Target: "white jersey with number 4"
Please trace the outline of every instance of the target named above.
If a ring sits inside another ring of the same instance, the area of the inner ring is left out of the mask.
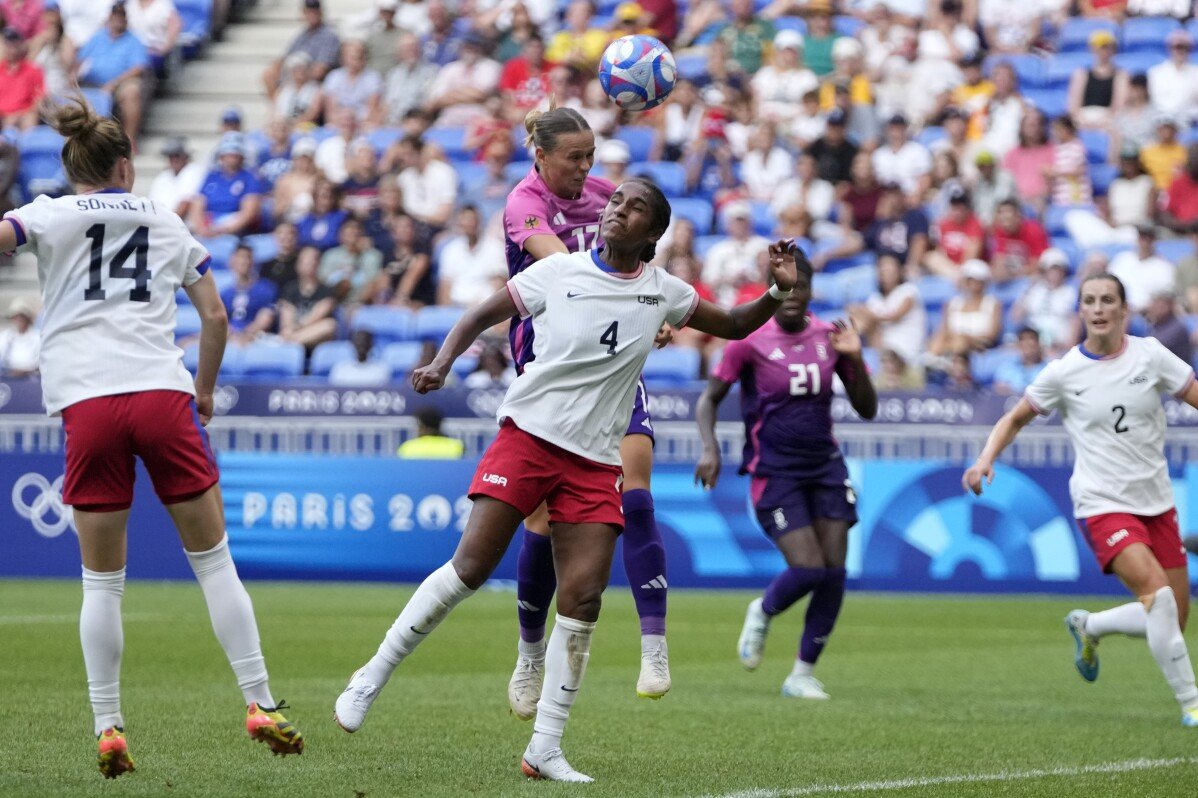
[[[194,394],[193,380],[182,364],[182,351],[173,343],[176,323],[176,291],[199,280],[208,267],[209,255],[172,211],[140,197],[114,190],[51,199],[44,196],[4,216],[16,226],[19,249],[36,253],[43,304],[42,347],[40,369],[45,403],[51,416],[77,402],[94,397],[157,389],[176,390]]]
[[[1172,486],[1163,450],[1166,422],[1161,400],[1162,392],[1180,397],[1195,379],[1194,370],[1154,338],[1125,337],[1123,348],[1112,356],[1098,357],[1077,346],[1042,370],[1024,394],[1034,409],[1044,416],[1057,409],[1075,450],[1075,464],[1069,487],[1076,517],[1081,519],[1117,512],[1146,516],[1159,515],[1174,507]]]
[[[619,445],[629,425],[638,379],[663,321],[679,328],[685,325],[699,303],[694,287],[658,268],[644,268],[626,275],[613,272],[600,261],[595,250],[548,256],[515,276],[506,285],[523,319],[532,316],[535,357],[510,387],[498,412],[499,419],[511,418],[519,428],[571,452],[598,462],[620,466]]]

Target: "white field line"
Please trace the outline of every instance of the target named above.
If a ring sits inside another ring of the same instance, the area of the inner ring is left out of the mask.
[[[1123,773],[1136,771],[1169,768],[1190,765],[1198,765],[1198,757],[1151,759],[1146,758],[1082,766],[1020,771],[1004,771],[986,774],[961,774],[933,777],[859,782],[847,784],[827,784],[793,788],[769,789],[754,789],[725,794],[717,798],[797,798],[801,796],[864,792],[883,792],[944,785],[1019,781],[1052,777],[1067,777],[1091,774]]]
[[[0,616],[0,626],[46,624],[69,623],[79,623],[79,612],[67,614],[39,614]],[[122,615],[124,621],[142,621],[162,618],[164,615],[156,613],[126,613]]]

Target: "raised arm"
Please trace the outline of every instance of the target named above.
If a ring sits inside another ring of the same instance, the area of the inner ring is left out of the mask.
[[[965,471],[962,480],[963,487],[977,495],[982,494],[984,478],[987,485],[993,482],[993,463],[1015,439],[1018,433],[1034,419],[1037,414],[1026,397],[1021,399],[1014,408],[1003,416],[993,428],[981,453],[973,465]],[[1192,386],[1186,400],[1190,401],[1190,394],[1195,393]],[[1194,399],[1198,402],[1198,392]]]
[[[416,392],[423,394],[441,388],[454,362],[486,330],[518,314],[518,309],[506,285],[482,303],[468,310],[452,328],[434,359],[426,366],[414,370],[410,378]]]
[[[695,482],[708,489],[715,488],[721,468],[721,455],[715,431],[717,410],[730,391],[731,384],[713,375],[696,405],[696,419],[703,445],[703,452],[697,464],[695,472]]]

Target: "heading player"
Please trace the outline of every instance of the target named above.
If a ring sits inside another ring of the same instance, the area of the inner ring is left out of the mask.
[[[533,737],[524,754],[521,767],[528,777],[577,782],[592,781],[569,765],[560,748],[568,716],[580,688],[616,542],[622,528],[620,445],[628,424],[639,375],[663,321],[726,338],[742,338],[767,321],[796,283],[796,268],[783,240],[771,247],[771,269],[778,284],[756,300],[728,311],[698,299],[693,287],[661,270],[644,266],[669,222],[670,206],[657,186],[636,178],[618,186],[601,216],[602,249],[551,255],[512,278],[504,289],[461,317],[431,364],[412,373],[413,386],[421,393],[441,387],[455,359],[486,329],[513,315],[533,319],[535,356],[509,389],[498,414],[502,429],[479,464],[468,494],[475,502],[454,557],[422,583],[385,637],[375,656],[353,676],[335,706],[335,719],[347,731],[356,731],[396,668],[460,602],[480,588],[501,560],[520,522],[543,502],[548,504],[558,579],[557,618],[546,649],[545,690],[539,699]]]
[[[721,454],[715,434],[716,411],[734,383],[740,382],[746,437],[741,473],[751,474],[750,492],[761,527],[783,556],[788,567],[773,580],[762,597],[750,602],[737,650],[743,665],[753,671],[760,665],[770,620],[810,593],[803,634],[792,672],[782,685],[783,696],[825,700],[829,697],[812,672],[832,631],[844,599],[848,531],[857,521],[855,492],[833,431],[831,412],[833,377],[840,376],[855,412],[867,420],[877,415],[877,396],[862,358],[862,343],[855,329],[843,322],[825,323],[808,312],[811,290],[811,271],[802,260],[795,289],[771,320],[745,340],[728,343],[695,410],[705,450],[696,468],[696,481],[713,489],[721,471]]]
[[[171,210],[130,193],[134,180],[131,142],[115,120],[99,117],[80,99],[45,108],[53,127],[67,138],[62,150],[63,167],[77,194],[52,199],[43,195],[0,220],[0,252],[20,249],[36,254],[44,308],[40,367],[45,404],[51,416],[62,415],[66,444],[63,503],[72,507],[81,551],[83,592],[80,633],[99,749],[99,769],[109,779],[134,769],[123,730],[119,683],[123,641],[121,605],[125,582],[126,528],[133,495],[135,457],[140,457],[176,527],[208,604],[213,628],[230,661],[247,704],[246,731],[278,754],[303,753],[303,737],[281,714],[270,690],[252,605],[230,557],[215,459],[204,426],[213,414],[213,391],[226,341],[227,317],[208,267],[209,255]],[[201,316],[199,367],[194,382],[182,364],[182,352],[175,344],[176,292],[182,285]]]
[[[1075,644],[1075,664],[1082,678],[1092,682],[1099,676],[1098,643],[1103,636],[1117,633],[1144,638],[1182,709],[1182,725],[1198,728],[1198,690],[1183,633],[1189,610],[1189,583],[1186,554],[1181,542],[1169,473],[1163,449],[1166,420],[1159,394],[1167,393],[1198,408],[1198,390],[1193,369],[1153,338],[1128,337],[1124,332],[1129,312],[1123,283],[1109,273],[1088,277],[1080,287],[1080,315],[1086,330],[1085,340],[1040,372],[1017,405],[996,423],[978,460],[963,474],[962,484],[977,495],[994,479],[994,462],[1034,416],[1059,412],[1075,451],[1075,465],[1069,485],[1077,522],[1105,573],[1115,573],[1138,601],[1100,612],[1072,611],[1064,620]]]

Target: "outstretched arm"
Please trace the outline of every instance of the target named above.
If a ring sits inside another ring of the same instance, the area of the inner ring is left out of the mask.
[[[482,333],[503,321],[519,314],[517,307],[506,285],[479,305],[468,310],[452,328],[434,359],[426,366],[414,370],[410,378],[416,392],[423,394],[438,389],[444,385],[445,378],[456,360]]]
[[[763,325],[777,310],[784,300],[776,297],[772,289],[755,300],[727,310],[705,300],[700,301],[688,324],[692,328],[723,339],[732,340],[742,339]],[[796,256],[807,263],[806,272],[810,274],[811,269],[805,255],[797,248],[792,255],[793,240],[782,239],[769,246],[769,265],[778,290],[787,293],[793,289],[797,282]]]
[[[983,488],[983,477],[987,485],[993,482],[993,464],[1009,444],[1014,441],[1018,433],[1036,417],[1036,412],[1026,397],[1020,399],[1016,406],[1002,417],[992,430],[982,451],[974,464],[963,475],[962,484],[965,489],[970,490],[976,495],[981,495]]]
[[[696,417],[703,446],[703,452],[695,470],[695,482],[710,490],[715,487],[721,468],[721,455],[715,432],[717,409],[729,392],[731,384],[713,375],[709,380],[708,385],[699,399],[696,408]]]

